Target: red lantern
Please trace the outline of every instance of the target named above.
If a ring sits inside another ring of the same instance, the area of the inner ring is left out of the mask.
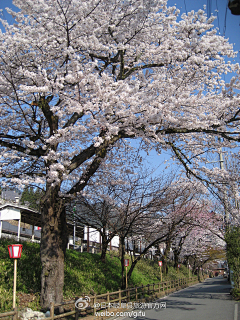
[[[125,267],[129,266],[129,259],[124,259],[124,265]]]
[[[22,249],[22,245],[20,244],[11,244],[13,245],[8,245],[8,249],[10,258],[15,258],[13,259],[20,258],[21,258]]]

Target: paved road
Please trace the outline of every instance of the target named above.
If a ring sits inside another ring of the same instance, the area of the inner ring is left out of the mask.
[[[240,307],[238,302],[232,300],[230,293],[231,288],[229,282],[221,277],[208,279],[204,282],[171,294],[168,296],[157,301],[158,303],[162,302],[166,302],[166,309],[163,308],[159,309],[145,309],[145,316],[139,316],[138,319],[145,320],[240,320]]]

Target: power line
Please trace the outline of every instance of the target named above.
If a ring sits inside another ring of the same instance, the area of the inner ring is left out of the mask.
[[[225,14],[224,25],[223,32],[223,36],[225,36],[226,28],[227,14],[228,8],[228,4],[227,2]]]
[[[219,32],[221,32],[220,29],[219,14],[218,5],[218,1],[216,0],[216,6],[217,14],[217,18],[218,24]]]
[[[186,1],[184,0],[185,10],[187,15],[187,12]]]
[[[211,13],[212,9],[212,0],[208,0],[207,3],[207,9],[208,19],[210,17],[212,12]]]

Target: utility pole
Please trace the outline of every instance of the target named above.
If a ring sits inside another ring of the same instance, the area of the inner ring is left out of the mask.
[[[225,223],[227,227],[229,223],[229,214],[227,204],[227,197],[226,190],[224,190],[223,199],[224,208],[225,216]],[[224,162],[223,157],[222,150],[220,147],[219,155],[220,169],[223,170],[224,170]]]

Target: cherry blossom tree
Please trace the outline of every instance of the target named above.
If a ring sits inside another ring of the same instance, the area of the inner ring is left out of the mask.
[[[224,233],[223,224],[224,226],[223,216],[218,215],[213,212],[206,212],[206,211],[201,214],[196,216],[196,221],[192,223],[192,228],[185,239],[182,248],[180,255],[181,258],[188,262],[192,261],[192,269],[193,273],[198,270],[207,262],[213,260],[219,259],[220,257],[223,259],[225,255],[224,252],[225,252],[226,244],[224,238]]]
[[[98,230],[101,235],[102,240],[101,247],[101,258],[104,263],[108,244],[116,234],[119,238],[119,256],[122,267],[122,286],[125,286],[124,273],[125,275],[124,261],[126,249],[125,245],[127,240],[138,242],[142,240],[148,242],[149,233],[156,233],[156,229],[152,228],[153,221],[157,218],[159,210],[163,209],[168,201],[171,187],[174,177],[173,175],[164,176],[164,174],[153,178],[150,170],[146,170],[143,165],[139,167],[139,172],[137,173],[126,168],[124,173],[119,174],[119,170],[107,168],[102,172],[102,166],[99,171],[89,183],[84,190],[81,197],[76,201],[77,209],[77,220]],[[125,164],[127,168],[129,163]]]
[[[198,181],[191,181],[188,179],[180,177],[176,177],[176,180],[171,182],[164,191],[161,198],[155,200],[151,205],[151,209],[155,213],[148,221],[146,218],[146,223],[139,225],[136,235],[140,235],[145,242],[145,246],[139,255],[133,260],[128,273],[129,279],[137,263],[148,251],[150,249],[157,246],[161,243],[164,243],[165,249],[161,259],[163,263],[162,268],[163,273],[167,273],[167,264],[171,248],[176,244],[180,236],[188,229],[193,228],[192,224],[196,222],[194,218],[202,210],[203,204],[199,201],[208,190]]]
[[[163,264],[162,271],[167,274],[167,263],[171,248],[173,251],[176,264],[186,237],[197,222],[196,221],[204,208],[206,204],[202,201],[202,197],[209,193],[207,190],[202,184],[197,181],[191,181],[182,178],[176,180],[172,185],[169,193],[166,205],[161,211],[161,217],[160,219],[162,227],[161,232],[167,234],[164,240],[165,246],[164,252],[161,259]]]
[[[91,178],[107,158],[110,150],[122,144],[125,139],[140,138],[144,143],[146,149],[155,148],[160,154],[162,149],[169,149],[190,174],[197,175],[199,156],[210,146],[216,146],[220,143],[215,136],[222,136],[222,145],[231,147],[238,141],[239,99],[236,94],[228,94],[235,81],[226,87],[220,75],[233,71],[237,72],[238,66],[224,60],[235,56],[232,47],[224,37],[217,35],[217,31],[212,29],[212,17],[208,19],[203,10],[181,15],[175,7],[167,7],[167,0],[82,0],[12,0],[20,10],[17,14],[9,9],[16,23],[10,25],[1,19],[6,32],[1,32],[0,55],[0,152],[0,172],[3,184],[18,184],[22,186],[39,186],[45,189],[45,195],[41,200],[42,231],[41,248],[42,276],[41,303],[44,308],[52,301],[61,303],[64,280],[64,258],[67,242],[67,232],[65,206],[67,202],[83,190]]]

